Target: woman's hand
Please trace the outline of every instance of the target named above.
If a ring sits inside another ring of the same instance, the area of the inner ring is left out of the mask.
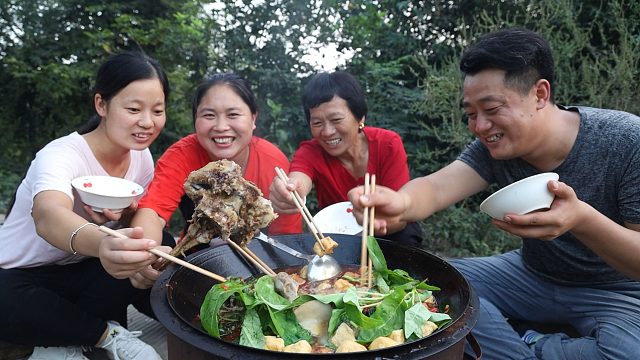
[[[299,180],[294,178],[290,178],[288,183],[285,183],[277,177],[275,177],[269,189],[270,192],[269,197],[274,211],[281,214],[294,214],[300,212],[294,203],[292,191],[299,191],[303,189]]]
[[[83,207],[86,213],[90,216],[93,223],[101,225],[106,223],[110,221],[118,221],[124,226],[128,226],[130,222],[133,215],[137,209],[138,205],[137,201],[134,200],[128,207],[124,209],[120,212],[115,212],[110,209],[103,209],[101,213],[93,210],[91,206],[85,204]]]
[[[160,264],[167,260],[160,258],[153,264],[144,268],[140,271],[135,273],[129,277],[130,282],[135,288],[144,289],[150,288],[161,275],[162,271],[156,270],[156,265]],[[160,246],[155,248],[168,254],[171,250],[171,247],[165,246]]]
[[[158,260],[156,256],[146,251],[157,246],[157,242],[153,240],[143,238],[144,233],[141,227],[123,229],[119,231],[129,238],[120,238],[109,236],[105,236],[100,243],[99,250],[99,257],[102,265],[109,274],[116,278],[121,279],[135,277],[131,284],[143,286],[150,284],[148,280],[155,280],[159,274],[156,274],[148,269],[152,264]],[[140,273],[139,277],[136,273]]]
[[[543,211],[536,211],[522,215],[509,214],[505,216],[504,220],[493,220],[493,223],[500,229],[522,238],[532,238],[544,240],[552,240],[574,228],[579,223],[584,203],[578,199],[573,189],[564,183],[557,181],[549,181],[548,188],[555,196],[553,201],[549,210]]]

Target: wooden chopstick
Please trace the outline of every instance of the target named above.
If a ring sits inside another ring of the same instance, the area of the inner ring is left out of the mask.
[[[326,250],[324,245],[321,241],[325,236],[321,232],[319,228],[313,219],[313,217],[310,213],[305,203],[298,193],[294,190],[289,192],[292,193],[294,202],[296,206],[299,210],[303,218],[307,224],[317,241],[321,249],[324,251]],[[286,184],[289,180],[287,175],[282,168],[276,167],[275,169],[277,174],[281,181],[282,181]]]
[[[294,203],[295,203],[308,226],[313,233],[317,240],[321,239],[317,236],[325,237],[320,231],[317,226],[313,221],[313,218],[310,213],[305,203],[300,195],[295,190],[289,192],[292,194]],[[286,184],[290,180],[284,170],[278,167],[275,168],[278,177]]]
[[[155,248],[154,248],[147,250],[157,256],[168,260],[200,273],[211,278],[220,282],[224,282],[228,280],[227,279],[219,275],[175,257],[160,250]],[[124,239],[127,239],[128,237],[121,233],[102,225],[98,227],[100,231],[112,236]]]
[[[257,267],[264,273],[271,276],[271,275],[275,276],[275,272],[272,270],[267,266],[266,267],[262,265],[259,261],[253,258],[250,254],[246,252],[244,248],[243,248],[232,240],[227,240],[227,243],[240,253],[243,256]]]
[[[368,261],[367,260],[367,241],[369,229],[369,207],[364,207],[363,214],[363,222],[362,226],[363,228],[361,240],[361,256],[360,267],[361,285],[365,283],[366,278]],[[370,177],[369,173],[365,173],[364,195],[369,195],[370,191]]]
[[[276,274],[274,270],[272,269],[261,259],[253,252],[247,247],[243,247],[243,248],[248,255],[261,264],[264,268],[269,270],[269,275],[275,276]]]
[[[375,207],[371,207],[369,211],[370,218],[369,223],[369,228],[368,235],[374,236],[375,222]],[[367,271],[368,275],[367,282],[367,287],[372,287],[372,261],[370,257],[368,257],[368,262]],[[370,194],[373,194],[375,192],[376,184],[376,174],[371,175],[370,188]]]

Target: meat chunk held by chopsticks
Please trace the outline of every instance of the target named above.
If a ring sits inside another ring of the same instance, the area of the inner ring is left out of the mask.
[[[224,240],[231,240],[244,247],[251,241],[258,230],[267,226],[277,217],[269,200],[265,199],[260,189],[253,183],[243,178],[241,168],[235,162],[227,160],[212,161],[202,168],[191,173],[184,184],[185,193],[193,200],[195,207],[187,232],[182,240],[172,251],[172,255],[184,255],[185,251],[201,243],[209,243],[213,238],[220,237]]]

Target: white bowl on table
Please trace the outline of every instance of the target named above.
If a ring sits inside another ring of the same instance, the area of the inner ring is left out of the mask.
[[[550,172],[531,176],[513,183],[499,190],[484,200],[480,205],[480,210],[486,213],[495,219],[502,220],[506,214],[512,214],[521,215],[529,213],[533,211],[544,209],[549,209],[555,196],[548,189],[548,182],[552,180],[559,180],[559,174]]]
[[[322,233],[332,233],[352,235],[359,234],[362,230],[362,226],[358,224],[353,214],[353,206],[350,201],[345,201],[328,206],[319,211],[313,218],[314,222],[318,225],[319,229]]]
[[[101,212],[105,209],[109,209],[114,212],[120,212],[143,194],[144,190],[139,184],[125,179],[107,176],[82,176],[72,180],[72,185],[76,190],[79,195],[82,202],[92,207],[92,211]]]

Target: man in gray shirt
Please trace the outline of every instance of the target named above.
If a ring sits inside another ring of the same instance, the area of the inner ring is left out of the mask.
[[[397,192],[378,186],[375,193],[365,197],[361,186],[348,193],[357,218],[362,219],[362,206],[376,206],[376,229],[380,234],[395,221],[418,221],[496,183],[502,187],[529,176],[544,172],[558,172],[560,180],[548,182],[548,188],[556,196],[549,211],[521,215],[507,214],[504,219],[493,220],[494,226],[524,239],[522,249],[491,257],[460,259],[451,261],[471,283],[480,298],[480,318],[473,332],[479,341],[486,359],[628,359],[637,357],[640,350],[640,193],[640,117],[625,112],[583,107],[565,107],[556,105],[553,98],[554,66],[552,54],[547,41],[534,32],[519,28],[509,28],[485,35],[463,54],[460,67],[464,75],[463,104],[470,130],[476,137],[451,164],[430,175],[414,179]],[[522,337],[508,324],[507,319],[571,324],[581,336],[572,339],[563,333],[545,334],[529,331]]]

